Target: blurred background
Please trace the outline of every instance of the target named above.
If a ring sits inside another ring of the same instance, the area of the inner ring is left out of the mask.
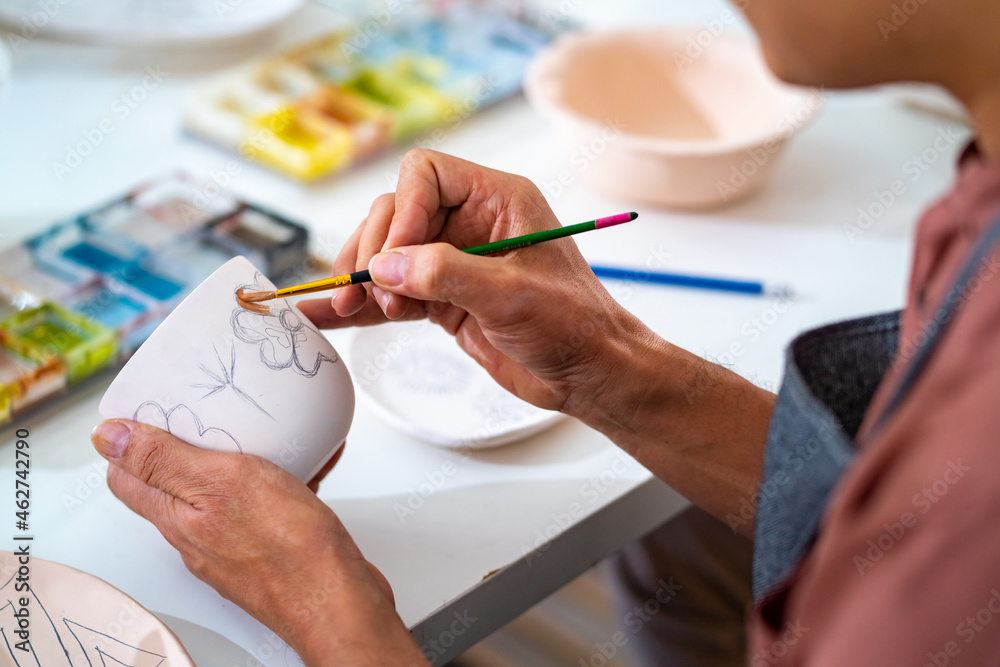
[[[953,140],[932,159],[907,166],[914,146],[932,146],[944,126],[965,137],[964,118],[951,101],[936,91],[914,88],[846,93],[780,90],[761,73],[760,63],[740,49],[753,39],[739,12],[719,0],[536,0],[519,2],[278,0],[131,1],[127,0],[0,0],[0,249],[8,249],[57,223],[114,202],[140,184],[184,173],[187,196],[198,210],[212,209],[219,197],[251,200],[310,229],[309,253],[330,262],[379,194],[394,190],[401,156],[412,147],[429,147],[536,181],[565,224],[632,208],[638,201],[656,211],[677,211],[678,230],[695,229],[704,208],[720,226],[761,223],[761,233],[833,223],[852,244],[856,235],[871,241],[909,239],[919,210],[943,188],[962,142]],[[597,566],[455,660],[465,667],[513,665],[630,665],[628,649],[610,659],[595,653],[596,642],[619,629],[603,567]],[[530,63],[569,34],[682,26],[658,62],[638,69],[623,60],[619,66],[677,86],[675,98],[659,97],[641,83],[627,95],[603,57],[591,70],[573,71],[577,88],[563,87],[580,54],[551,60],[526,98],[520,91]],[[725,261],[736,275],[782,274],[780,262],[741,263],[738,247]],[[879,210],[878,198],[896,177],[921,183]],[[884,267],[901,284],[908,250],[895,244]],[[778,346],[742,361],[777,370],[781,362]],[[697,269],[717,242],[709,238],[699,254],[674,258]],[[68,451],[58,466],[82,465],[90,454]],[[788,338],[792,324],[783,322],[768,335]],[[649,117],[670,119],[675,125],[642,127]],[[691,177],[672,192],[655,185]],[[599,255],[600,240],[580,241]],[[791,264],[809,262],[809,257],[780,257]],[[683,162],[696,153],[715,162]],[[843,301],[863,295],[860,284]],[[739,87],[760,85],[758,96]],[[835,188],[825,176],[840,173]],[[738,88],[741,102],[726,98]]]

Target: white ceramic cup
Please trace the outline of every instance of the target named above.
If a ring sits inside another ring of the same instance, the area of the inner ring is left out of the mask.
[[[309,481],[341,446],[351,426],[355,405],[354,389],[346,365],[329,342],[295,306],[282,299],[270,301],[271,316],[246,311],[236,303],[235,290],[260,291],[276,289],[245,257],[236,257],[218,269],[179,304],[124,366],[103,397],[98,410],[103,417],[129,419],[159,427],[198,447],[262,456],[304,481]]]

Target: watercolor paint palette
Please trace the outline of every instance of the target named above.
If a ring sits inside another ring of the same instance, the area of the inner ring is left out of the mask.
[[[208,198],[192,179],[179,175],[141,185],[116,201],[60,222],[18,244],[0,250],[0,424],[71,390],[85,380],[124,362],[193,288],[235,255],[244,255],[279,285],[315,278],[318,264],[308,253],[308,229],[273,211],[221,194]]]
[[[191,132],[292,177],[309,181],[336,172],[382,149],[432,129],[453,127],[477,110],[519,91],[528,63],[537,52],[550,43],[563,24],[531,15],[512,4],[466,1],[446,3],[413,3],[402,13],[385,18],[376,17],[294,49],[222,75],[194,95],[184,122]]]

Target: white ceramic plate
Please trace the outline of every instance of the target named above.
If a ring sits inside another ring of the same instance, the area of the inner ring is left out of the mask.
[[[304,4],[305,0],[54,0],[46,3],[35,0],[6,0],[0,4],[0,20],[7,24],[13,34],[28,39],[39,33],[76,40],[108,44],[152,46],[225,39],[258,31],[278,23]]]
[[[247,651],[219,633],[196,623],[160,612],[154,612],[156,616],[174,632],[182,641],[189,654],[196,664],[202,667],[209,667],[215,665],[226,667],[231,666],[236,667],[258,665],[262,663]],[[301,661],[291,648],[286,646],[284,651],[285,663],[288,667],[305,667]],[[280,647],[277,652],[282,653]]]
[[[517,398],[498,385],[480,366],[460,349],[454,339],[438,326],[423,322],[397,323],[358,329],[351,345],[350,369],[363,401],[383,420],[407,434],[436,445],[459,448],[489,448],[517,441],[550,427],[563,416],[559,413],[540,409]]]
[[[0,551],[0,630],[5,643],[0,643],[0,665],[124,665],[130,667],[196,667],[175,634],[157,618],[130,597],[101,579],[64,565],[32,557],[28,565],[28,590],[19,590],[19,557],[9,551]],[[19,628],[16,616],[22,596],[28,598],[29,638],[26,653],[15,645],[23,640],[16,634]]]

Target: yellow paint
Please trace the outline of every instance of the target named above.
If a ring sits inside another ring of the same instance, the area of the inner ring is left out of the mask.
[[[353,151],[353,140],[350,132],[345,125],[321,114],[298,111],[286,108],[270,114],[253,119],[251,133],[263,134],[258,142],[256,153],[257,159],[295,177],[309,180],[343,167],[350,161]]]

